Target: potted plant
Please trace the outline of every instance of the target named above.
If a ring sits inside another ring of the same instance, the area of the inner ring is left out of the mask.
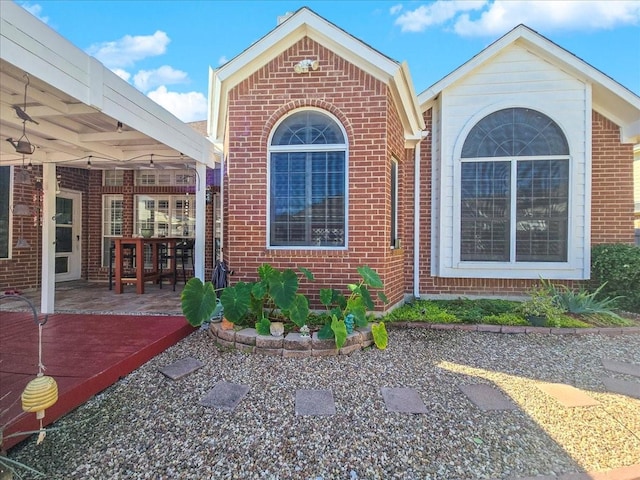
[[[557,306],[552,295],[546,289],[535,286],[530,291],[530,298],[522,303],[518,308],[518,312],[522,314],[529,323],[534,326],[543,326],[547,324],[553,325],[557,322],[558,318],[564,312],[561,308]]]

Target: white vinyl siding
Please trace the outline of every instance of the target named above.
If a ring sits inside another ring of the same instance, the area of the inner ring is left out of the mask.
[[[434,184],[441,190],[438,198],[434,192],[434,215],[440,215],[436,240],[433,244],[438,251],[433,256],[437,259],[436,274],[445,277],[496,278],[540,278],[583,279],[589,276],[589,255],[590,153],[591,109],[589,86],[525,49],[514,44],[498,55],[443,91],[438,101],[440,112],[437,119],[443,122],[437,130],[434,116],[434,146],[438,145],[440,152],[434,160],[441,162],[439,171],[434,167]],[[564,132],[569,145],[570,161],[568,258],[566,262],[532,262],[528,263],[460,262],[460,155],[463,143],[473,126],[492,112],[511,107],[533,108],[551,118]]]

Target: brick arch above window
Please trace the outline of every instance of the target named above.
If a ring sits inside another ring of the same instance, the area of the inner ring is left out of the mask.
[[[344,143],[351,144],[354,137],[353,128],[348,118],[339,108],[332,104],[321,99],[303,99],[289,102],[283,105],[274,112],[265,123],[262,133],[261,140],[261,145],[268,145],[269,138],[273,131],[274,126],[281,121],[283,116],[294,112],[294,111],[306,108],[317,108],[333,115],[337,121],[341,124],[345,131],[347,137]]]

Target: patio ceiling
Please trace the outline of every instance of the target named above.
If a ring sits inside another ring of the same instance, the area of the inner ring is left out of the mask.
[[[34,153],[24,155],[25,164],[30,161],[34,164],[53,163],[60,166],[87,168],[91,156],[91,168],[108,169],[134,169],[149,168],[151,157],[156,168],[185,168],[185,164],[200,163],[214,168],[216,160],[213,144],[202,134],[178,119],[119,77],[13,2],[3,2],[3,14],[0,20],[0,165],[23,164],[23,156],[8,139],[15,142],[23,136],[23,120],[18,116],[17,106],[36,122],[24,121],[25,134],[30,144],[35,146]],[[122,122],[122,132],[117,131],[118,122]]]
[[[134,169],[149,168],[151,155],[157,168],[185,168],[186,163],[193,164],[193,159],[122,122],[122,131],[118,132],[117,125],[120,120],[112,117],[80,101],[31,75],[1,59],[0,64],[0,165],[18,165],[31,162],[35,164],[50,162],[63,166],[87,168],[89,156],[92,168],[107,169]],[[23,134],[23,121],[13,107],[18,106],[37,122],[25,121],[24,126],[27,139],[35,147],[34,154],[24,156],[6,139],[19,140]],[[25,106],[24,96],[27,77],[29,82]]]

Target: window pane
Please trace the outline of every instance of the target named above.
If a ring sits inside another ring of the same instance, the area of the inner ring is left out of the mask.
[[[495,112],[482,119],[472,128],[465,141],[462,151],[462,158],[557,155],[568,155],[569,151],[567,142],[563,132],[555,122],[545,115],[537,111],[523,108],[511,108]]]
[[[516,261],[529,261],[562,262],[567,261],[568,186],[569,182],[569,160],[536,160],[518,162],[517,173],[516,251]]]
[[[316,111],[304,111],[292,115],[280,124],[273,136],[272,145],[294,145],[317,144],[341,144],[345,143],[342,132],[337,124],[328,116]]]
[[[344,246],[344,233],[345,211],[344,203],[345,185],[345,159],[344,152],[297,152],[293,153],[272,153],[271,158],[271,193],[270,244],[276,246]]]
[[[462,261],[508,261],[510,246],[510,219],[509,199],[510,195],[510,162],[466,162],[462,164],[461,201],[461,248],[460,253]]]

